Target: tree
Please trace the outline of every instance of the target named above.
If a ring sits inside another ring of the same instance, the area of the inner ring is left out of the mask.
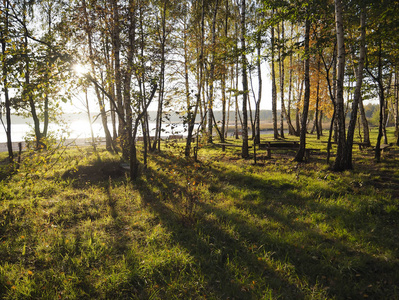
[[[309,107],[310,91],[310,76],[309,72],[310,64],[310,54],[309,50],[310,34],[310,17],[308,14],[305,21],[305,39],[304,44],[305,66],[304,75],[305,91],[304,96],[303,109],[301,121],[300,140],[300,146],[298,151],[295,157],[295,161],[300,162],[304,160],[304,157],[306,145],[307,121]]]
[[[344,86],[345,64],[345,48],[344,37],[343,16],[342,5],[341,0],[335,0],[335,9],[337,45],[338,55],[337,85],[336,106],[336,113],[338,128],[338,133],[337,154],[333,169],[336,171],[340,171],[344,169],[344,159],[346,150],[345,127],[344,99]]]
[[[208,142],[211,143],[213,142],[213,136],[212,138],[213,133],[212,129],[214,124],[213,121],[214,117],[213,113],[214,97],[214,84],[215,80],[214,76],[215,68],[215,59],[216,37],[216,21],[219,1],[217,0],[215,2],[215,7],[213,12],[212,27],[211,36],[212,34],[211,47],[211,56],[209,80],[209,89],[208,112]]]
[[[345,147],[346,151],[342,168],[347,169],[353,169],[352,160],[352,151],[354,135],[357,119],[357,115],[359,103],[362,102],[361,95],[361,90],[363,79],[364,64],[365,60],[366,52],[365,46],[366,34],[366,28],[365,30],[366,22],[366,8],[362,6],[360,14],[360,25],[361,31],[360,40],[359,59],[358,66],[356,74],[356,86],[353,100],[352,105],[351,117],[348,129],[347,138]]]
[[[271,65],[272,87],[272,117],[273,127],[274,139],[277,139],[278,137],[277,114],[277,90],[276,85],[275,64],[275,33],[274,26],[271,26],[270,31],[271,29]]]
[[[385,143],[387,143],[386,126],[389,94],[392,78],[392,73],[398,60],[398,38],[396,33],[399,26],[396,16],[398,12],[398,8],[394,0],[375,3],[369,13],[368,24],[374,29],[369,31],[366,41],[367,45],[366,64],[366,69],[368,74],[373,82],[378,93],[379,103],[379,124],[378,135],[376,145],[375,158],[378,163],[381,158],[380,146],[382,137],[385,136]]]
[[[1,16],[1,28],[0,32],[1,54],[2,82],[5,100],[4,104],[6,112],[6,122],[7,126],[5,129],[7,138],[7,142],[8,156],[11,164],[13,163],[14,155],[13,157],[12,140],[12,135],[11,112],[11,103],[9,93],[9,83],[8,78],[9,70],[9,58],[7,54],[8,50],[9,30],[9,15],[10,5],[9,1],[3,1],[3,6],[0,10],[4,12]],[[0,105],[0,115],[2,108]]]
[[[193,114],[189,109],[188,116],[188,129],[187,140],[185,150],[185,156],[187,157],[190,155],[191,145],[193,134],[196,116],[200,105],[203,80],[203,75],[204,53],[204,32],[205,28],[204,23],[205,16],[204,11],[204,0],[202,0],[200,8],[201,9],[200,18],[200,27],[199,25],[200,30],[199,45],[197,61],[197,69],[199,70],[197,76],[197,88],[196,101]]]
[[[57,12],[64,8],[64,3],[60,1],[41,1],[38,5],[33,1],[22,0],[10,6],[16,34],[15,39],[15,47],[11,49],[14,79],[12,85],[16,95],[13,102],[14,107],[18,113],[31,116],[33,120],[34,140],[36,149],[48,148],[48,126],[50,121],[58,121],[55,117],[60,111],[60,101],[67,101],[70,95],[69,91],[60,88],[65,84],[69,85],[71,75],[69,64],[71,53],[66,46],[69,40],[61,31],[64,21],[62,17],[53,18]],[[36,18],[43,17],[36,25],[32,20],[35,15],[36,10],[40,10],[42,14],[37,14]],[[41,31],[37,30],[41,25]]]
[[[248,143],[248,121],[247,108],[248,86],[247,70],[246,47],[246,43],[245,39],[246,31],[246,18],[245,14],[246,10],[246,0],[241,0],[241,50],[242,78],[243,92],[242,113],[243,117],[242,132],[242,154],[241,154],[243,158],[249,158]]]
[[[92,73],[91,78],[95,80],[94,76],[95,76],[96,72],[95,65],[95,50],[93,46],[93,26],[89,18],[89,14],[87,8],[86,1],[82,0],[83,25],[84,23],[83,29],[85,33],[87,41],[90,68]],[[99,107],[100,111],[101,119],[104,130],[106,141],[106,149],[111,152],[114,147],[109,129],[108,130],[107,114],[106,116],[105,105],[103,99],[100,92],[100,88],[98,84],[94,84],[95,94],[96,94]]]
[[[280,134],[281,138],[284,138],[284,116],[287,120],[286,113],[286,111],[284,101],[284,80],[285,76],[284,63],[285,56],[282,53],[284,45],[284,41],[285,37],[284,32],[284,21],[282,21],[281,24],[281,32],[280,31],[280,26],[278,26],[278,30],[279,34],[282,33],[280,38],[279,36],[280,44],[278,48],[279,71],[280,77],[280,103],[281,107],[280,116]]]

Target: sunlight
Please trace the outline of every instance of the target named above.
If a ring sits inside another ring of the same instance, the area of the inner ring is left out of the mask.
[[[75,64],[73,67],[73,68],[75,72],[79,77],[83,77],[85,75],[89,72],[88,67],[85,65],[79,64]]]

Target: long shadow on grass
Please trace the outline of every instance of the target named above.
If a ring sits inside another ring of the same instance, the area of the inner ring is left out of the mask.
[[[279,285],[287,285],[288,281],[294,281],[290,275],[290,270],[286,271],[286,277],[274,274],[269,267],[268,274],[270,287],[277,293],[283,294],[281,290],[290,291],[283,296],[302,298],[304,293],[295,285],[305,285],[302,289],[309,293],[318,286],[328,292],[329,296],[342,297],[359,297],[359,295],[378,296],[394,295],[395,290],[389,277],[393,274],[397,262],[388,262],[366,253],[353,242],[345,242],[335,238],[302,221],[295,219],[305,210],[315,213],[332,213],[340,215],[345,227],[353,227],[353,218],[365,216],[339,207],[326,206],[309,197],[303,197],[294,192],[296,186],[287,182],[282,184],[279,180],[263,180],[248,174],[222,170],[209,165],[200,167],[205,174],[201,179],[210,185],[215,192],[219,188],[223,190],[222,182],[228,179],[229,184],[241,189],[253,191],[256,195],[252,202],[250,196],[236,211],[232,212],[204,202],[198,206],[199,215],[216,214],[217,221],[202,220],[197,223],[197,227],[189,230],[189,243],[184,235],[176,234],[176,240],[202,261],[214,261],[210,255],[202,253],[212,253],[211,244],[218,249],[222,258],[226,256],[230,258],[234,254],[225,248],[235,249],[235,259],[243,269],[247,268],[254,274],[262,270],[262,264],[256,261],[257,255],[248,250],[247,244],[259,244],[268,253],[273,253],[273,258],[282,263],[295,265],[293,273],[297,274],[300,282],[288,284],[289,288],[283,288],[279,291]],[[172,210],[168,209],[160,202],[151,204],[154,208],[174,232],[178,228],[174,220],[178,218]],[[269,218],[279,225],[277,238],[276,230],[258,226],[241,214],[240,210],[248,213],[256,219]],[[176,182],[170,182],[167,176],[152,174],[153,178],[158,178],[160,186],[175,190],[181,188]],[[191,248],[193,235],[199,238],[198,232],[206,236],[212,237],[212,242],[208,245],[199,245],[195,242],[196,248]],[[223,224],[233,224],[238,234],[238,239],[223,229]],[[164,158],[158,162],[164,170],[176,163],[176,157],[169,161]],[[284,206],[294,207],[289,214],[280,209]],[[224,270],[228,267],[222,260],[222,264],[216,265]],[[334,196],[334,193],[327,189],[321,192]],[[197,247],[203,250],[198,254]],[[207,267],[203,272],[210,272]],[[374,279],[378,273],[379,280]],[[333,220],[322,220],[328,223]],[[231,277],[228,272],[224,276]]]
[[[171,209],[163,201],[153,200],[159,198],[159,194],[152,192],[154,185],[169,190],[178,190],[182,187],[167,176],[152,170],[148,170],[147,174],[153,178],[150,186],[145,180],[138,184],[142,197],[151,207],[161,220],[162,224],[166,225],[169,231],[173,232],[173,237],[178,244],[186,249],[194,258],[195,263],[194,268],[199,268],[201,273],[205,277],[202,293],[211,298],[226,299],[230,297],[238,299],[257,299],[262,297],[264,292],[269,290],[271,295],[276,298],[282,295],[287,298],[296,299],[303,299],[305,296],[301,290],[287,278],[274,271],[267,262],[258,259],[258,256],[247,248],[245,236],[239,237],[235,236],[220,226],[219,222],[199,218],[193,223],[188,225],[180,213]],[[257,282],[257,278],[268,278],[268,281]]]
[[[274,219],[283,225],[283,229],[288,235],[293,237],[283,251],[277,247],[282,254],[291,258],[301,275],[310,278],[310,282],[322,284],[329,287],[329,293],[334,296],[345,297],[351,296],[356,297],[363,293],[368,296],[383,297],[390,293],[396,296],[395,282],[399,279],[396,270],[399,265],[397,259],[376,257],[375,253],[380,251],[393,254],[397,258],[397,241],[394,237],[397,233],[397,223],[392,224],[396,212],[388,214],[383,210],[384,201],[374,201],[367,203],[356,203],[358,209],[354,210],[346,209],[339,205],[326,204],[317,200],[316,195],[321,193],[334,199],[343,196],[328,189],[318,190],[316,194],[304,197],[295,192],[295,184],[290,190],[290,184],[271,180],[264,181],[253,176],[236,173],[233,177],[239,179],[234,183],[239,186],[242,182],[247,183],[241,187],[255,191],[260,189],[264,191],[254,200],[248,199],[242,200],[240,205],[244,211],[248,211],[259,218],[266,217]],[[297,217],[303,216],[305,212],[320,218],[312,223],[328,224],[330,231],[334,231],[336,226],[346,231],[343,238],[337,238],[327,230],[320,230],[313,225],[298,220]],[[280,194],[276,197],[273,191],[278,185]],[[297,246],[302,241],[306,243],[300,251]],[[222,209],[221,215],[228,213]],[[294,240],[299,234],[300,240]]]

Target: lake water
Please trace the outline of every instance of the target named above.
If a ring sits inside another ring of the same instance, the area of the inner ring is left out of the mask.
[[[55,134],[57,138],[64,137],[62,138],[85,140],[91,139],[91,135],[89,122],[82,117],[82,119],[72,121],[63,125],[49,124],[49,131]],[[33,125],[25,123],[27,124],[12,124],[12,143],[24,142],[28,136],[33,134]],[[181,124],[173,124],[163,123],[163,130],[161,136],[166,137],[172,134],[181,134],[186,137],[186,127]],[[96,121],[93,125],[93,133],[95,138],[104,138],[104,129],[100,121]],[[2,125],[0,128],[0,151],[6,151],[7,136]],[[150,131],[150,135],[155,135],[155,123],[149,123]],[[142,136],[141,125],[136,136]],[[108,123],[109,129],[112,133],[112,124]],[[18,148],[12,147],[16,150]]]

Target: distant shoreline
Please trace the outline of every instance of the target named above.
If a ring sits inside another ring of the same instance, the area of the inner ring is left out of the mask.
[[[80,138],[72,139],[74,138],[70,138],[65,141],[64,145],[79,146],[90,146],[91,144],[91,139],[89,138]],[[18,144],[22,142],[22,149],[23,151],[27,149],[26,142],[24,141],[13,141],[12,144],[14,153],[15,152],[19,150],[19,148]],[[0,152],[6,152],[8,151],[7,144],[5,141],[4,143],[0,143]],[[261,134],[270,134],[272,133],[272,129],[268,128],[264,128],[261,130]],[[228,136],[230,138],[234,136],[235,131],[229,125]],[[102,137],[100,141],[98,138],[94,138],[96,139],[96,144],[99,145],[105,145],[104,138],[103,139]],[[166,140],[168,136],[162,136],[161,138]],[[249,134],[251,134],[251,131],[249,131]]]

